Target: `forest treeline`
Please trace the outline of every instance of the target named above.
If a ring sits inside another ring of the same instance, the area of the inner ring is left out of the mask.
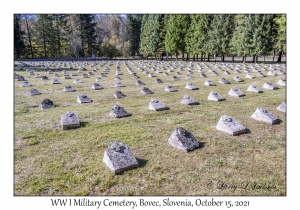
[[[245,58],[249,56],[253,57],[253,62],[257,61],[258,56],[278,56],[277,62],[281,62],[282,55],[286,52],[286,14],[280,14],[138,14],[120,15],[88,14],[14,14],[14,58],[82,58],[91,57],[93,51],[97,57],[120,57],[141,56],[145,58],[152,56],[158,59],[163,59],[167,56],[175,58],[199,60],[208,59],[212,56],[220,56],[222,62],[226,56],[231,56],[233,61],[236,56]]]

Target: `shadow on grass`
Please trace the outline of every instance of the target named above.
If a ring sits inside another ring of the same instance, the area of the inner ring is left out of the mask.
[[[89,123],[87,122],[80,122],[80,127],[87,127],[85,126]]]
[[[137,158],[135,159],[138,161],[139,167],[143,167],[147,165],[148,161],[148,160]]]

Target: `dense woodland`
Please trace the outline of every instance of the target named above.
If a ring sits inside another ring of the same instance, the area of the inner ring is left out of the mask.
[[[93,52],[99,57],[108,57],[106,58],[140,56],[146,59],[150,56],[156,59],[177,58],[188,60],[209,60],[212,55],[220,56],[222,62],[226,56],[231,56],[233,61],[236,56],[245,58],[249,56],[253,57],[253,62],[257,61],[258,56],[277,56],[276,62],[281,62],[282,55],[286,53],[286,14],[280,14],[136,14],[122,15],[76,14],[14,14],[14,58],[84,58],[91,57]]]

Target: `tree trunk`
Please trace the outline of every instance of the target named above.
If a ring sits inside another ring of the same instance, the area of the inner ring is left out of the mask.
[[[197,52],[196,57],[197,63],[198,61],[198,54]]]
[[[225,60],[225,56],[223,55],[221,55],[222,59],[222,62],[226,61]]]
[[[210,62],[210,54],[208,54],[207,61]]]
[[[279,54],[277,61],[279,64],[281,62],[282,58],[282,53],[284,52],[280,51]]]
[[[243,55],[242,57],[242,63],[246,62],[245,61],[245,57]]]
[[[176,62],[178,59],[178,53],[176,51]]]
[[[182,62],[184,59],[184,52],[182,52]]]
[[[232,63],[234,63],[234,56],[232,56]]]
[[[264,64],[265,62],[265,55],[264,57]]]
[[[201,53],[201,59],[199,60],[203,61],[203,53]]]
[[[253,59],[252,61],[254,64],[255,60],[255,56],[253,56]]]
[[[258,56],[256,56],[256,60],[255,63],[259,62],[258,61]]]
[[[189,59],[189,54],[187,52],[187,62]]]
[[[195,61],[195,53],[193,56],[193,61]]]
[[[28,21],[27,17],[25,16],[27,30],[29,43],[31,55],[32,58],[34,58],[33,50],[31,37],[29,28]]]
[[[274,64],[275,54],[275,50],[273,50],[273,62]]]

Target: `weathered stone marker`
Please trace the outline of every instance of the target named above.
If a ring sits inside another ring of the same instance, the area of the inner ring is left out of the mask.
[[[168,143],[174,147],[178,149],[182,150],[186,152],[194,150],[194,149],[199,147],[200,145],[199,143],[192,134],[192,133],[185,129],[181,127],[179,127],[175,129],[175,130],[171,135],[168,140]]]
[[[246,78],[253,79],[256,77],[251,74],[249,72],[246,76]]]
[[[146,94],[153,94],[153,93],[149,88],[145,87],[143,87],[141,91],[141,93]]]
[[[114,97],[117,98],[123,98],[127,96],[121,92],[122,91],[116,90],[114,93]]]
[[[111,116],[116,118],[120,118],[130,116],[130,114],[124,109],[125,108],[118,105],[114,105],[111,110],[110,115]]]
[[[267,82],[265,82],[263,86],[263,88],[271,90],[273,90],[277,89],[277,87],[271,83]]]
[[[52,84],[60,84],[60,82],[57,78],[53,78],[51,81]]]
[[[20,86],[21,87],[30,87],[30,83],[27,81],[23,81]]]
[[[25,76],[18,75],[17,80],[20,81],[26,81],[24,77]]]
[[[175,92],[178,90],[175,90],[173,86],[169,85],[167,85],[165,89],[165,91],[171,92]]]
[[[246,95],[243,93],[243,92],[236,88],[231,88],[228,94],[235,97],[241,97]]]
[[[82,94],[77,97],[77,102],[82,103],[90,103],[93,101],[86,95]]]
[[[156,99],[152,99],[149,104],[149,109],[152,110],[157,111],[166,110],[167,108],[162,102]]]
[[[136,159],[132,153],[129,147],[126,145],[116,141],[114,141],[109,144],[108,148],[105,152],[104,154],[103,161],[110,169],[112,171],[116,174],[119,174],[124,171],[127,170],[138,167],[138,163]]]
[[[65,92],[74,92],[75,90],[70,86],[65,86],[63,90]]]
[[[267,110],[260,107],[258,107],[254,113],[253,113],[251,117],[256,120],[265,122],[270,124],[274,124],[278,122],[279,120],[279,118]]]
[[[220,78],[219,83],[226,84],[230,84],[230,83],[227,79],[223,78]]]
[[[46,98],[46,99],[43,100],[40,105],[41,109],[48,109],[54,107],[54,104],[52,100],[51,102],[51,100]]]
[[[277,84],[282,86],[286,86],[286,80],[284,79],[280,79],[277,83]]]
[[[77,77],[74,81],[74,83],[83,83],[81,82],[83,81],[78,78]]]
[[[204,84],[204,85],[209,86],[216,86],[216,84],[211,80],[206,80]]]
[[[61,121],[62,129],[64,130],[76,128],[80,127],[80,123],[79,120],[78,115],[70,111],[68,111],[62,115],[61,116]]]
[[[97,77],[96,80],[96,82],[103,82],[104,81],[101,77]]]
[[[136,85],[145,85],[145,83],[141,82],[143,81],[137,80],[136,83]]]
[[[161,79],[157,78],[156,77],[155,82],[159,83],[163,83],[163,81]]]
[[[236,75],[233,79],[238,82],[242,82],[245,81],[241,78],[237,76]]]
[[[96,83],[93,83],[91,89],[98,90],[103,89],[103,88],[100,84]]]
[[[115,85],[117,87],[125,87],[125,85],[124,85],[120,82],[116,82]]]
[[[193,90],[197,90],[200,88],[198,88],[192,83],[187,83],[186,87],[184,88],[188,89]]]
[[[193,98],[189,96],[185,95],[184,95],[181,101],[181,103],[188,105],[194,105],[199,103]]]
[[[246,132],[246,128],[245,128],[235,119],[227,115],[222,115],[216,127],[216,129],[227,133],[233,136],[244,133]]]
[[[278,110],[282,112],[286,112],[286,101],[283,102],[277,107],[277,111]]]
[[[263,93],[262,92],[257,86],[251,85],[250,85],[247,90],[247,91],[259,93]]]
[[[41,80],[48,80],[48,77],[46,76],[41,76]]]
[[[217,101],[221,101],[225,100],[223,97],[216,92],[211,91],[208,97],[209,100]]]
[[[30,89],[28,93],[30,96],[31,96],[42,94],[36,89]]]

